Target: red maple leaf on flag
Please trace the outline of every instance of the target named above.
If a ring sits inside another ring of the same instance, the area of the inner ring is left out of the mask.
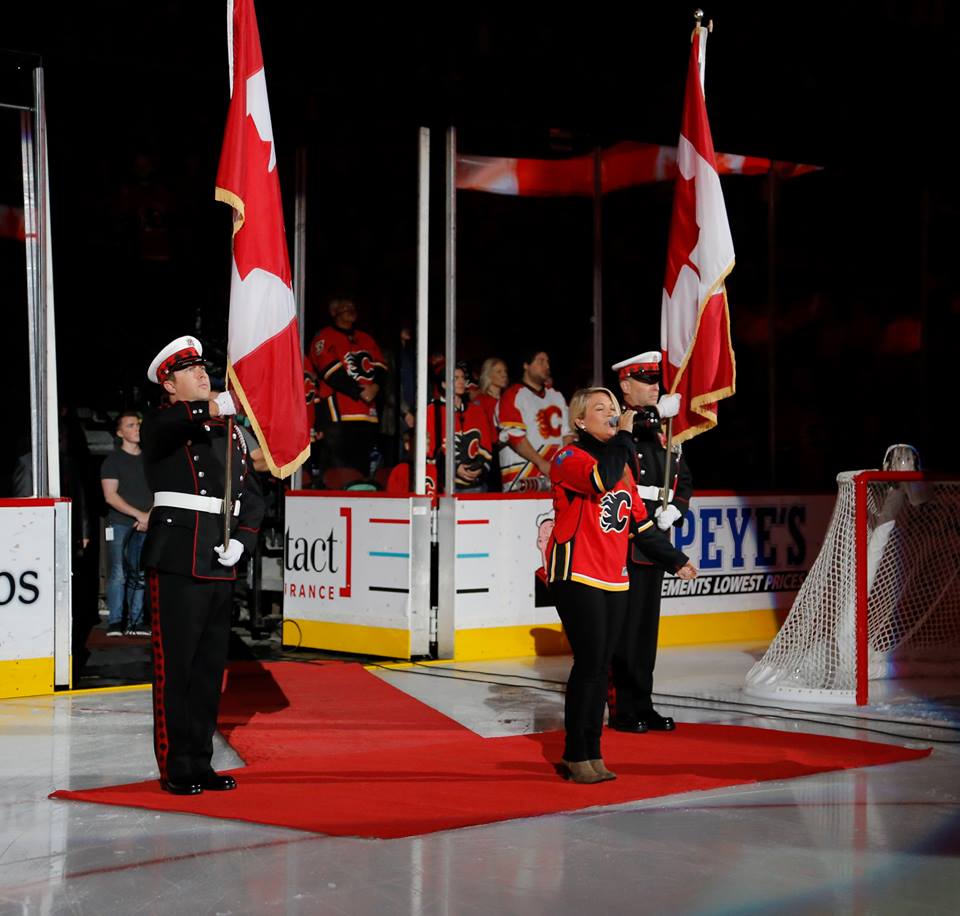
[[[663,379],[668,391],[682,394],[681,410],[672,421],[673,442],[682,442],[717,425],[717,402],[735,393],[735,360],[732,347],[725,281],[734,264],[734,251],[708,122],[699,65],[701,45],[705,43],[706,31],[699,27],[693,36],[689,62],[680,140],[677,150],[677,173],[661,309],[661,340]]]
[[[696,222],[696,180],[694,175],[689,179],[678,178],[675,188],[675,200],[673,218],[671,223],[664,286],[670,296],[673,295],[678,277],[682,268],[687,265],[700,277],[700,271],[690,258],[699,241],[700,229]]]
[[[261,139],[252,117],[247,114],[243,127],[243,142],[247,152],[244,162],[247,174],[244,199],[244,223],[234,239],[234,253],[240,278],[244,280],[253,268],[260,268],[279,277],[285,285],[291,286],[291,273],[287,251],[279,181],[276,170],[267,171],[274,141]]]
[[[228,384],[249,418],[270,471],[279,478],[289,475],[305,461],[310,451],[310,437],[304,393],[304,373],[283,214],[266,83],[253,0],[232,0],[231,26],[228,32],[233,83],[217,177],[215,197],[235,208],[227,355]]]

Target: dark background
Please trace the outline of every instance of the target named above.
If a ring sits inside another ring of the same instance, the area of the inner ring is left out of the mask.
[[[687,446],[698,487],[829,488],[839,470],[878,466],[887,444],[904,441],[918,446],[927,467],[955,470],[950,435],[960,303],[955,264],[958,201],[950,136],[956,101],[950,37],[960,17],[946,2],[776,6],[721,2],[705,8],[716,24],[707,51],[706,96],[716,150],[822,165],[823,171],[782,183],[777,204],[776,287],[776,479],[768,458],[767,179],[731,176],[722,179],[738,262],[728,287],[739,392],[720,405],[720,426]],[[389,347],[415,306],[417,127],[433,126],[436,152],[431,339],[439,347],[442,328],[442,144],[445,125],[457,125],[462,152],[559,158],[623,140],[677,144],[693,5],[595,5],[588,12],[397,10],[260,0],[258,12],[291,250],[295,149],[308,148],[307,335],[326,323],[326,303],[337,294],[356,298],[363,326]],[[59,379],[65,401],[111,411],[141,403],[149,393],[144,370],[155,351],[174,336],[196,330],[213,350],[226,336],[231,210],[212,198],[228,98],[224,3],[172,2],[33,4],[28,13],[5,13],[1,45],[43,57],[47,90]],[[489,354],[511,358],[529,342],[551,352],[556,386],[567,395],[591,378],[592,203],[583,199],[518,199],[464,192],[459,195],[458,317],[462,357],[478,365]],[[604,359],[607,364],[659,345],[660,302],[673,186],[663,183],[610,194],[604,200]],[[0,237],[0,283],[7,339],[1,369],[11,437],[28,431],[27,347],[23,244]],[[0,109],[0,204],[22,206],[18,113]],[[29,103],[31,55],[0,54],[0,102]]]

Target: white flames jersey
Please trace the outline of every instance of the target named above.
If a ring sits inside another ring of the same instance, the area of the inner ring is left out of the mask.
[[[546,388],[539,392],[523,384],[515,384],[504,392],[497,407],[496,419],[501,447],[499,455],[503,492],[528,490],[549,489],[549,483],[535,466],[520,455],[511,446],[511,441],[525,436],[530,444],[547,462],[551,461],[561,446],[568,423],[568,411],[566,402],[561,393],[553,388]]]

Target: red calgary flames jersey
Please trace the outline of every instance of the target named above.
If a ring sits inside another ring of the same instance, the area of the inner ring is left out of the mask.
[[[569,580],[606,590],[623,591],[628,590],[627,555],[633,519],[638,533],[652,527],[642,501],[635,497],[635,479],[626,466],[623,475],[611,488],[605,489],[595,458],[577,445],[569,445],[557,454],[551,468],[555,517],[555,524],[547,550],[549,582]]]
[[[491,432],[484,412],[478,405],[464,401],[462,409],[456,410],[454,415],[455,437],[455,466],[463,464],[488,468],[491,457]],[[441,402],[438,409],[432,402],[427,409],[427,487],[429,495],[436,492],[437,470],[434,458],[438,439],[443,440],[446,418],[446,404]],[[456,477],[457,488],[474,486],[478,482]],[[441,428],[438,436],[434,426],[437,419]],[[445,454],[445,441],[440,451]]]
[[[316,398],[315,407],[319,425],[342,421],[379,422],[376,407],[360,398],[361,388],[374,383],[381,384],[386,368],[379,347],[371,336],[361,331],[348,332],[330,325],[318,332],[311,343],[307,356],[307,362],[316,379]]]

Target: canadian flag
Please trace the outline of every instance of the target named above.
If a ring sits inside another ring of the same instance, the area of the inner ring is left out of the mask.
[[[280,189],[260,41],[253,0],[228,0],[228,46],[232,87],[223,146],[216,181],[215,197],[234,208],[232,267],[227,357],[229,382],[250,419],[271,472],[281,478],[295,471],[309,456],[310,436],[303,390],[303,364],[283,218]]]
[[[513,196],[592,196],[595,192],[594,155],[585,155],[559,160],[548,160],[462,155],[457,158],[457,189]],[[624,141],[603,150],[600,155],[603,194],[647,183],[676,180],[677,174],[677,147]],[[755,175],[774,173],[783,180],[821,170],[819,166],[721,152],[714,155],[718,174]]]
[[[698,28],[692,43],[677,159],[678,175],[675,189],[662,302],[661,335],[664,386],[667,391],[683,394],[681,409],[673,422],[674,442],[682,442],[717,425],[717,402],[735,393],[735,360],[731,342],[725,279],[734,266],[734,251],[720,183],[704,99],[701,67],[706,31]]]

